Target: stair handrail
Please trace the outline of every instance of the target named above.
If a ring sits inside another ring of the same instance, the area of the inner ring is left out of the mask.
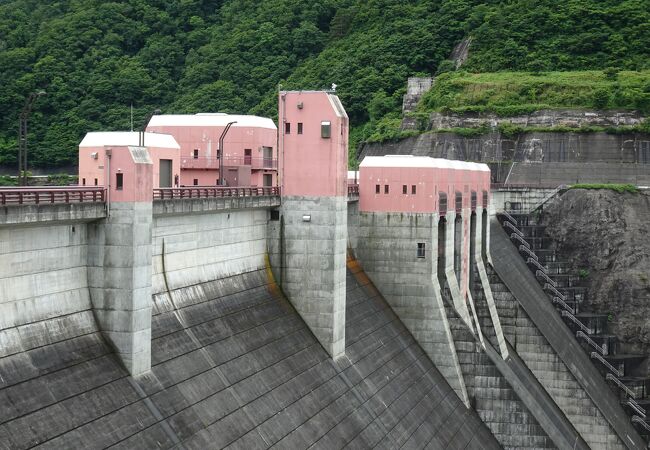
[[[565,302],[563,300],[556,296],[552,297],[552,302],[560,304],[564,309],[573,315],[577,312],[572,308]]]
[[[566,317],[578,326],[583,332],[588,333],[591,331],[578,319],[572,314],[567,311],[561,311],[561,315],[562,317]]]
[[[630,406],[634,409],[637,409],[640,414],[642,409],[642,412],[645,418],[645,412],[636,401],[634,393],[618,378],[612,373],[608,373],[605,377],[607,381],[611,381],[627,394],[628,398],[628,402],[631,402]]]
[[[524,233],[521,231],[514,225],[509,221],[505,221],[504,220],[503,225],[505,229],[506,227],[510,229],[521,236],[522,238],[524,237]]]
[[[513,225],[517,225],[517,221],[505,210],[500,213],[508,220],[511,221]]]
[[[549,283],[545,283],[544,287],[542,288],[545,290],[547,289],[551,291],[554,295],[560,298],[564,301],[566,301],[566,296],[558,291],[557,288]]]
[[[567,188],[567,186],[563,184],[562,184],[558,186],[551,192],[545,197],[532,207],[529,209],[528,214],[531,214],[542,206],[550,200],[562,190]]]
[[[584,339],[587,343],[595,349],[602,355],[606,355],[604,348],[591,339],[586,333],[581,330],[580,330],[576,332],[576,337]]]
[[[639,405],[634,399],[629,399],[626,403],[629,407],[633,409],[636,413],[644,419],[647,417],[646,410]]]
[[[511,239],[514,239],[518,241],[523,245],[530,249],[530,244],[519,235],[515,233],[512,233],[510,236]]]
[[[548,269],[540,264],[539,261],[531,257],[528,257],[526,261],[527,264],[532,264],[536,267],[541,271],[548,275]]]
[[[524,252],[525,253],[531,258],[535,259],[536,261],[538,260],[538,256],[529,248],[523,245],[520,245],[518,249],[520,252]]]
[[[637,423],[641,425],[644,429],[650,432],[650,426],[645,420],[640,417],[636,415],[632,417],[632,423]]]
[[[603,356],[596,352],[591,352],[590,355],[592,359],[596,359],[600,361],[603,365],[615,375],[618,377],[622,377],[623,375],[620,371],[610,364]],[[630,389],[626,387],[626,393]]]
[[[546,284],[550,284],[553,288],[557,288],[557,283],[549,277],[546,273],[541,270],[536,270],[535,275],[537,277],[539,277],[546,281]]]

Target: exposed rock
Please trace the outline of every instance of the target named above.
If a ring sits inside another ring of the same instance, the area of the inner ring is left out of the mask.
[[[449,60],[453,61],[456,69],[460,68],[467,60],[469,55],[469,50],[473,40],[471,36],[464,39],[455,46],[451,54]]]
[[[542,215],[542,222],[547,225],[546,234],[552,238],[559,254],[570,262],[574,272],[586,275],[584,281],[589,291],[587,300],[582,306],[582,311],[601,313],[611,315],[610,332],[618,336],[624,353],[650,353],[650,193],[622,194],[609,190],[589,190],[577,189],[568,191],[554,203],[546,208]]]

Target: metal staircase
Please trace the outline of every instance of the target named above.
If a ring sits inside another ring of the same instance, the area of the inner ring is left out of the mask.
[[[544,226],[536,223],[533,215],[520,212],[506,211],[496,214],[499,221],[531,271],[565,322],[611,387],[618,395],[621,403],[639,432],[647,441],[650,437],[650,378],[630,376],[648,355],[618,353],[616,336],[608,334],[608,315],[582,312],[581,305],[587,295],[587,289],[582,284],[582,278],[577,274],[570,273],[569,262],[560,260],[551,246],[551,239],[544,234]]]

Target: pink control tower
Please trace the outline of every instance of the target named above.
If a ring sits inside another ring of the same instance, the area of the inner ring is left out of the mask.
[[[348,117],[339,99],[333,92],[319,91],[282,91],[279,95],[279,175],[282,192],[279,276],[284,291],[326,350],[335,358],[344,354],[345,344],[345,319],[347,220],[347,171]]]

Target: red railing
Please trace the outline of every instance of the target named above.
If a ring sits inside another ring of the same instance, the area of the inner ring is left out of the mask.
[[[359,195],[359,185],[357,184],[348,184],[348,195]]]
[[[239,166],[251,166],[251,169],[255,170],[264,169],[277,169],[277,159],[271,158],[244,156],[238,156],[226,155],[224,158],[224,166],[228,167]],[[199,157],[195,158],[191,156],[189,157],[181,157],[181,169],[212,169],[217,170],[219,167],[219,160],[215,157]]]
[[[0,205],[42,204],[92,202],[105,202],[105,187],[36,187],[12,188],[0,188]]]
[[[209,187],[194,187],[172,188],[161,188],[153,190],[153,196],[154,200],[180,199],[203,198],[241,197],[277,196],[280,192],[279,187],[224,187],[213,186]]]

